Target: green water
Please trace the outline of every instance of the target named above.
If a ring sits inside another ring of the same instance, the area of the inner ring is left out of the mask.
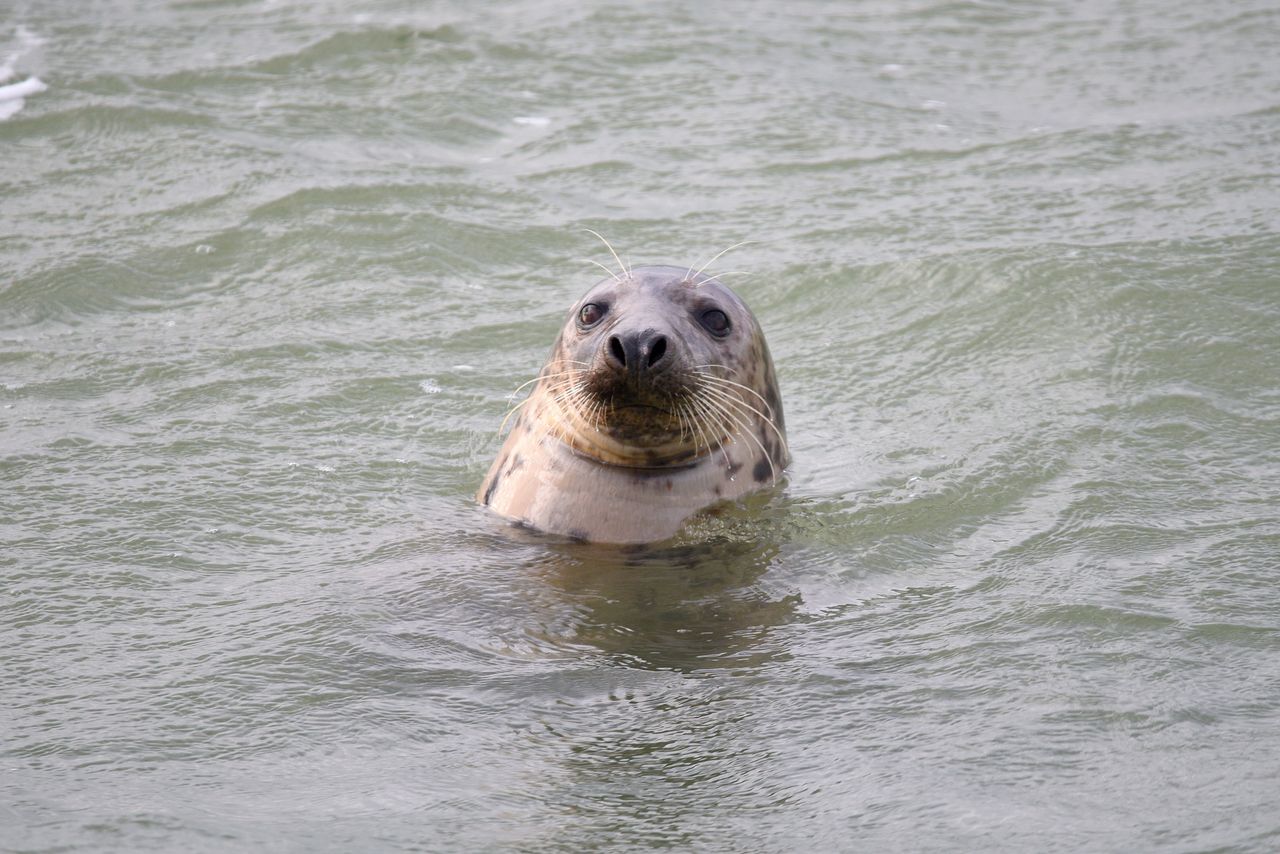
[[[47,84],[0,124],[0,851],[1273,851],[1280,842],[1280,9],[1265,2],[758,3],[23,2],[0,7],[0,62]],[[641,553],[555,543],[510,530],[473,503],[513,388],[535,374],[569,306],[611,259],[585,228],[601,231],[634,263],[694,263],[750,239],[716,263],[762,320],[780,375],[794,460],[787,487],[696,523],[676,547]]]

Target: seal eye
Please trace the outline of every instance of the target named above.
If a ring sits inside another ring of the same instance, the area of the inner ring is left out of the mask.
[[[593,326],[601,320],[606,313],[607,307],[596,303],[588,303],[580,309],[578,318],[580,323],[584,328]]]
[[[725,313],[718,309],[710,309],[702,313],[700,320],[703,326],[710,332],[718,337],[722,337],[728,334],[731,328],[730,320]]]

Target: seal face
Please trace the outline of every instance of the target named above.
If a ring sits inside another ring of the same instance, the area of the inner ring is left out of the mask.
[[[478,492],[478,500],[503,516],[541,530],[588,541],[622,543],[652,542],[673,536],[688,517],[717,501],[736,498],[777,482],[789,460],[780,395],[770,354],[756,319],[735,293],[714,278],[679,267],[651,266],[596,283],[573,308],[530,395],[511,415],[519,416]]]

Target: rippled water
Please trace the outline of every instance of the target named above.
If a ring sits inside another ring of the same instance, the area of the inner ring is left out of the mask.
[[[53,2],[19,2],[0,13],[0,56],[16,81],[43,81],[0,125],[0,841],[5,850],[1010,850],[1272,850],[1280,844],[1280,343],[1280,14],[1271,3],[639,3]],[[794,457],[789,486],[698,522],[674,545],[641,552],[556,543],[511,531],[473,504],[513,388],[537,371],[566,309],[610,259],[584,228],[600,230],[636,263],[700,263],[730,243],[756,241],[717,261],[765,325],[781,378]]]

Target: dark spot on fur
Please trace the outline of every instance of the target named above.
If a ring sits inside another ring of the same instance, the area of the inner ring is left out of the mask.
[[[631,480],[635,483],[647,483],[651,482],[657,478],[665,477],[670,473],[665,467],[649,467],[647,468],[633,468],[629,469]]]
[[[501,474],[496,471],[484,493],[482,504],[486,506],[490,505],[492,497],[501,479]]]
[[[742,468],[742,464],[734,461],[730,460],[725,470],[727,475],[731,478]]]
[[[667,491],[673,491],[673,481],[671,478],[667,478],[664,484]]]
[[[753,469],[753,477],[758,483],[763,483],[769,480],[773,470],[767,458],[763,457],[757,461]]]
[[[723,495],[723,491],[721,486],[717,484],[714,486],[713,491],[717,498],[721,497]]]
[[[587,533],[580,529],[573,529],[568,532],[567,536],[572,540],[579,543],[584,543],[588,542],[589,538]]]
[[[783,417],[781,409],[781,402],[778,393],[776,383],[772,382],[764,384],[763,395],[771,408],[774,420],[779,429],[784,429]]]

